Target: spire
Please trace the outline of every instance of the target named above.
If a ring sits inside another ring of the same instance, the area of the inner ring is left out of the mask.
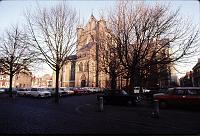
[[[90,21],[93,20],[97,21],[96,20],[96,19],[93,14],[93,10],[92,8],[91,18],[90,16]]]
[[[101,15],[100,20],[103,20],[104,21],[103,15]]]
[[[91,12],[91,17],[95,17],[93,15],[93,8]]]

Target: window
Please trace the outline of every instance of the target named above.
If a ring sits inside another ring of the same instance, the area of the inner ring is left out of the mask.
[[[198,90],[196,90],[190,89],[192,90],[188,90],[188,94],[191,95],[197,95],[198,94]]]
[[[122,94],[127,95],[128,95],[127,92],[126,93],[123,89],[122,92]]]
[[[182,89],[178,90],[175,90],[175,95],[184,95],[184,93],[185,95],[184,90],[180,90]]]
[[[80,62],[79,67],[79,71],[82,72],[83,70],[83,66],[82,62]]]
[[[92,68],[91,71],[95,71],[95,66],[93,62],[91,65]]]
[[[86,73],[89,69],[89,62],[85,62],[84,69],[84,70]]]

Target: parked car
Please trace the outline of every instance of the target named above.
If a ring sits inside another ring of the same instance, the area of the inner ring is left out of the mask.
[[[51,95],[51,93],[45,89],[41,88],[31,88],[30,91],[30,95],[34,97],[44,98],[45,97],[50,97]]]
[[[162,88],[160,89],[153,89],[149,91],[145,92],[144,91],[144,95],[145,99],[153,102],[154,98],[153,97],[154,94],[161,93],[166,93],[168,90],[168,88]]]
[[[106,90],[101,94],[97,95],[97,99],[99,102],[100,97],[103,97],[103,100],[104,104],[110,104],[125,105],[135,105],[137,100],[137,97],[133,95],[128,94],[126,91],[122,90]]]
[[[91,93],[95,93],[100,91],[100,88],[96,87],[82,87],[87,90]]]
[[[71,95],[74,94],[73,87],[60,87],[60,90],[64,91],[67,95]]]
[[[161,108],[164,108],[168,106],[176,106],[193,107],[200,107],[200,87],[177,87],[173,88],[169,88],[167,92],[163,93],[154,94],[154,100],[158,100]]]
[[[151,91],[151,90],[144,88],[143,89],[143,93],[147,93]]]
[[[17,94],[17,89],[16,88],[12,88],[12,94],[15,95]],[[4,88],[5,94],[9,94],[9,88]]]
[[[31,91],[27,89],[23,88],[19,88],[18,90],[17,88],[17,95],[24,96],[29,96]]]
[[[66,96],[68,93],[65,91],[61,89],[58,90],[59,96]],[[48,92],[49,91],[51,94],[51,95],[55,95],[55,88],[46,88]]]
[[[0,94],[4,94],[6,92],[5,89],[7,88],[0,88]]]
[[[134,87],[134,93],[139,93],[140,91],[140,87]]]
[[[128,89],[130,93],[135,94],[139,94],[140,92],[140,87],[134,87],[134,90],[130,90]],[[143,88],[142,87],[142,92],[140,93],[149,92],[150,90]]]
[[[77,87],[73,89],[75,95],[76,94],[87,94],[88,92],[89,91],[83,88],[82,88]]]

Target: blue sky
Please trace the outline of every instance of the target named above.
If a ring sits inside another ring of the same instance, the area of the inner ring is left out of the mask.
[[[0,4],[0,34],[2,34],[6,28],[7,28],[11,25],[19,24],[24,23],[23,13],[25,9],[32,10],[37,5],[35,1],[1,1]],[[88,1],[84,0],[85,1],[78,1],[72,0],[74,1],[68,1],[68,2],[71,7],[76,9],[78,14],[80,14],[80,21],[86,23],[92,12],[96,18],[99,19],[99,13],[103,12],[105,13],[114,5],[115,1],[112,0],[108,1],[103,0],[101,1],[91,1],[93,0]],[[194,24],[199,24],[200,20],[200,3],[197,1],[193,0],[189,0],[187,1],[145,1],[145,3],[154,4],[157,2],[162,3],[168,3],[172,4],[170,6],[172,10],[174,10],[178,8],[180,8],[180,13],[184,18],[187,17],[192,20]],[[196,64],[197,60],[198,57],[193,57],[190,65],[186,64],[181,64],[176,68],[183,74],[178,74],[179,77],[183,75],[187,71],[191,70],[194,65]],[[61,1],[49,1],[45,0],[47,1],[38,1],[39,5],[42,7],[49,7],[56,4],[60,2]],[[36,75],[40,75],[43,73],[50,73],[51,75],[52,71],[45,65],[42,65],[39,73],[38,70]]]

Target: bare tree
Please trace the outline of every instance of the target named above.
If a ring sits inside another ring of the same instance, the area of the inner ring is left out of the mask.
[[[24,31],[20,30],[18,26],[14,26],[16,27],[13,27],[9,30],[6,31],[6,35],[1,37],[0,52],[0,61],[2,65],[0,67],[3,74],[7,74],[10,76],[9,93],[11,98],[12,96],[12,87],[13,77],[14,75],[19,73],[23,70],[29,70],[28,68],[36,61],[37,57],[37,53],[33,51],[30,47],[29,37],[28,37]]]
[[[116,39],[114,35],[108,30],[104,35],[100,36],[99,41],[99,56],[98,54],[99,60],[99,67],[100,71],[102,71],[106,74],[108,74],[110,79],[111,89],[116,89],[117,85],[117,76],[118,78],[121,74],[125,74],[122,72],[124,72],[123,65],[121,65],[119,57],[117,52],[117,48]]]
[[[68,63],[67,62],[68,57],[73,54],[75,50],[76,38],[76,28],[78,21],[75,10],[72,9],[68,7],[66,3],[60,3],[60,4],[50,9],[46,9],[46,8],[41,9],[40,7],[38,8],[36,13],[32,14],[31,14],[27,12],[26,14],[26,18],[28,23],[29,29],[29,33],[33,40],[34,46],[36,50],[40,51],[43,57],[41,59],[49,65],[56,73],[56,85],[55,102],[59,102],[59,97],[58,93],[59,85],[59,75],[60,71],[64,64]]]
[[[133,89],[136,84],[141,86],[141,82],[145,74],[152,71],[147,69],[151,67],[161,65],[169,65],[172,63],[185,60],[186,58],[190,58],[198,49],[199,30],[193,25],[188,21],[180,17],[179,10],[174,12],[170,11],[169,6],[161,5],[148,6],[143,3],[135,4],[131,1],[120,1],[112,11],[111,11],[108,19],[109,27],[117,39],[117,46],[118,54],[121,64],[127,69],[128,75],[130,79],[130,88]]]

